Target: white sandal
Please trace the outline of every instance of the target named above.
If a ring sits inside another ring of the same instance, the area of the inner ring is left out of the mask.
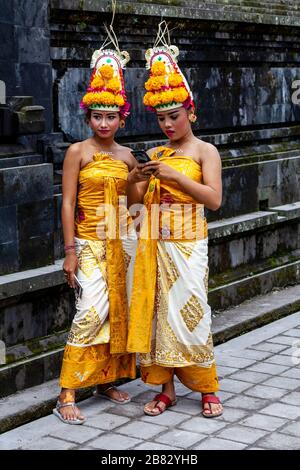
[[[123,405],[129,403],[131,400],[130,396],[128,399],[120,400],[115,399],[106,395],[106,392],[112,389],[114,389],[118,391],[120,393],[115,386],[111,386],[106,389],[100,392],[95,391],[93,394],[95,398],[103,398],[108,400],[117,404]]]
[[[85,422],[85,418],[83,419],[76,418],[72,420],[71,419],[67,419],[62,416],[60,412],[60,409],[67,406],[73,406],[71,407],[75,408],[75,402],[59,403],[61,402],[57,401],[56,406],[57,407],[53,409],[53,414],[58,417],[61,421],[67,424],[76,425],[80,425],[84,423]]]

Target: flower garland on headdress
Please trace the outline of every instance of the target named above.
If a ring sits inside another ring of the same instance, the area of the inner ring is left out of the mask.
[[[131,59],[127,51],[120,51],[117,39],[111,26],[111,31],[106,28],[108,34],[109,42],[115,46],[115,49],[105,49],[108,39],[104,43],[100,49],[95,51],[92,57],[91,66],[93,70],[87,90],[80,103],[80,107],[87,112],[89,108],[106,111],[119,112],[123,118],[128,117],[130,105],[127,100],[124,83],[123,72],[127,63]]]
[[[145,82],[146,93],[143,100],[144,104],[152,111],[163,111],[177,108],[183,106],[187,108],[194,107],[193,97],[189,86],[177,63],[176,57],[179,53],[178,47],[170,45],[169,32],[165,20],[159,24],[158,34],[153,48],[147,50],[145,56],[147,61],[146,66],[150,71],[150,78]],[[166,33],[168,36],[168,42],[165,38]],[[160,41],[163,45],[159,46]]]

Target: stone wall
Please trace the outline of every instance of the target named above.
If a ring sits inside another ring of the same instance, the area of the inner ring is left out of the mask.
[[[142,104],[143,86],[146,77],[144,56],[145,50],[153,44],[159,18],[163,13],[172,31],[172,42],[180,47],[180,63],[194,93],[199,120],[195,126],[197,133],[215,132],[226,129],[241,129],[293,123],[299,119],[299,106],[292,103],[292,84],[299,74],[300,47],[299,42],[300,9],[294,2],[283,2],[280,7],[277,2],[268,2],[262,7],[259,2],[246,2],[247,6],[241,7],[245,2],[221,2],[177,1],[133,2],[119,1],[115,24],[121,47],[130,51],[131,57],[126,73],[126,85],[132,108],[132,112],[125,129],[119,135],[124,138],[154,139],[161,133],[153,115],[145,110]],[[62,130],[70,141],[87,137],[87,130],[78,106],[90,76],[89,64],[93,51],[99,47],[104,39],[103,22],[109,22],[111,16],[107,8],[108,2],[99,0],[80,1],[74,0],[50,0],[51,55],[54,80],[55,122],[58,130]]]
[[[6,93],[8,97],[13,96],[34,96],[35,102],[45,108],[47,126],[46,129],[49,132],[52,128],[52,76],[50,54],[50,32],[48,18],[48,0],[0,0],[0,80],[4,81],[6,85]]]

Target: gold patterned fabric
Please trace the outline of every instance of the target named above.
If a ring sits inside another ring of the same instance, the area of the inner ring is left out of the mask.
[[[122,378],[128,377],[134,379],[136,376],[136,359],[134,354],[114,355],[110,354],[110,349],[109,344],[100,344],[83,348],[81,347],[71,346],[67,344],[65,348],[60,380],[60,387],[70,389],[76,389],[93,386],[100,384],[110,383]]]
[[[65,388],[77,388],[99,383],[104,383],[105,375],[104,371],[109,367],[110,373],[108,377],[120,378],[126,376],[133,376],[134,355],[128,355],[126,350],[128,315],[128,302],[126,292],[131,290],[136,242],[136,236],[125,206],[119,205],[119,199],[126,189],[128,170],[124,162],[115,160],[103,154],[96,154],[92,162],[82,169],[79,176],[78,204],[75,243],[78,260],[77,276],[83,288],[82,297],[76,299],[76,312],[68,338],[63,360],[61,376],[61,385]],[[122,358],[122,363],[127,364],[128,368],[118,367],[118,358]],[[126,224],[125,236],[121,238],[119,231]]]
[[[154,309],[152,321],[152,328],[151,347],[149,352],[140,354],[140,362],[142,366],[150,366],[154,364],[169,367],[184,367],[194,365],[208,368],[214,363],[213,345],[211,331],[211,310],[207,302],[207,287],[206,282],[208,258],[207,253],[207,239],[191,242],[169,242],[159,241],[157,248],[157,272]],[[191,251],[190,257],[186,259],[185,252],[177,247],[184,245]]]
[[[130,308],[130,321],[127,348],[129,352],[149,353],[151,346],[151,339],[152,321],[154,309],[158,257],[157,252],[158,246],[164,246],[164,239],[166,244],[181,244],[177,251],[184,250],[185,259],[190,257],[195,245],[187,247],[188,243],[207,239],[207,224],[204,214],[204,206],[182,191],[176,182],[159,180],[152,176],[144,200],[144,204],[147,209],[147,214],[142,224],[140,238],[138,244],[134,274],[134,286],[131,297]],[[166,147],[159,147],[151,159],[159,160],[197,182],[202,182],[202,175],[201,166],[188,156],[174,156],[174,150]],[[158,239],[152,236],[155,231],[153,225],[153,219],[158,226]],[[158,211],[158,218],[153,212]],[[168,256],[167,250],[164,256]],[[174,276],[173,272],[168,275]]]

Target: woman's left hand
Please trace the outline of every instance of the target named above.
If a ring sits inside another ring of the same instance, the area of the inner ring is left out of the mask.
[[[175,182],[177,178],[180,173],[167,165],[157,160],[152,160],[154,161],[148,162],[146,163],[142,171],[146,173],[152,170],[153,172],[152,174],[157,178],[163,180],[175,180]]]

